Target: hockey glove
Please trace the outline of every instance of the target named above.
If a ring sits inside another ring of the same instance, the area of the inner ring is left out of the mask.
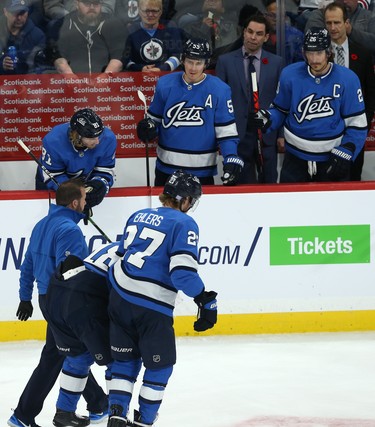
[[[85,186],[86,194],[86,206],[91,208],[101,203],[103,199],[107,193],[109,189],[108,185],[104,179],[93,179],[86,182]]]
[[[206,331],[208,329],[212,328],[216,324],[217,320],[217,301],[216,299],[217,293],[213,291],[204,291],[194,298],[194,302],[197,304],[198,308],[197,320],[194,323],[194,330],[198,332]]]
[[[257,113],[253,113],[249,115],[248,120],[248,127],[250,130],[254,130],[259,129],[263,132],[267,132],[265,131],[271,126],[272,122],[270,118],[270,113],[266,110],[261,109]]]
[[[350,170],[352,158],[355,150],[355,145],[352,143],[346,143],[342,145],[337,147],[336,147],[331,150],[330,158],[328,164],[327,172],[327,177],[333,181],[341,180],[350,178]]]
[[[20,301],[16,314],[17,318],[22,321],[25,321],[32,317],[33,310],[33,306],[31,302],[32,301]]]
[[[148,118],[143,118],[137,125],[137,135],[140,140],[144,142],[147,142],[152,140],[156,138],[158,134],[156,124],[152,119]]]
[[[85,225],[88,225],[89,219],[90,218],[93,216],[93,210],[87,205],[85,205],[85,207],[82,213],[86,216],[83,219]]]
[[[236,184],[239,178],[244,165],[244,163],[242,159],[235,155],[225,156],[223,163],[223,175],[220,179],[223,181],[223,185],[230,186]]]

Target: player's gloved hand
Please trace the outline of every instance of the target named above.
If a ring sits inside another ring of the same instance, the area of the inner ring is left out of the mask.
[[[194,302],[198,305],[198,310],[197,319],[194,323],[194,330],[198,332],[206,331],[208,329],[212,328],[216,324],[217,320],[217,301],[216,299],[217,293],[213,291],[204,291],[194,298]]]
[[[91,208],[101,203],[103,199],[109,190],[109,186],[107,182],[103,179],[94,179],[87,181],[85,185],[86,195],[86,206]]]
[[[140,120],[138,124],[137,125],[137,135],[140,140],[144,142],[147,142],[152,140],[156,138],[158,134],[156,124],[152,119],[148,118],[143,118],[145,119]]]
[[[334,181],[337,180],[345,179],[345,178],[349,179],[351,163],[352,159],[355,149],[355,145],[349,142],[334,148],[331,151],[328,168],[326,172],[328,177],[329,178]]]
[[[272,122],[270,117],[270,113],[266,110],[260,109],[257,113],[253,113],[249,115],[248,120],[248,128],[253,129],[261,129],[262,132],[266,132],[267,129],[271,126]]]
[[[244,165],[244,163],[242,159],[236,155],[229,155],[224,158],[223,163],[223,175],[220,179],[223,181],[223,185],[230,186],[236,184],[239,178]]]
[[[90,206],[86,205],[83,210],[82,214],[86,216],[83,218],[83,222],[86,226],[89,222],[89,217],[90,219],[93,215],[94,214]]]
[[[31,302],[32,301],[20,301],[16,314],[17,318],[22,321],[25,321],[32,317],[33,310],[33,306]]]

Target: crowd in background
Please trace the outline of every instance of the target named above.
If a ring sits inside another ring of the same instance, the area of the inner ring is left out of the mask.
[[[263,13],[269,24],[269,37],[263,48],[284,57],[286,65],[303,59],[301,52],[304,31],[319,22],[321,11],[328,1],[304,0],[299,1],[289,0],[285,3],[284,34],[281,40],[277,33],[277,0],[235,0],[199,0],[192,2],[182,0],[1,0],[3,15],[0,20],[0,74],[52,73],[92,73],[130,71],[154,72],[161,71],[171,71],[181,68],[180,58],[185,41],[191,36],[204,38],[209,41],[213,54],[209,68],[215,68],[217,58],[222,54],[236,49],[242,45],[242,29],[244,20],[255,13]],[[374,0],[343,0],[346,6],[352,12],[351,21],[360,11],[360,21],[369,28],[359,28],[364,34],[357,36],[355,41],[365,43],[368,47],[375,46],[375,22]],[[12,53],[7,49],[11,46],[15,48]]]

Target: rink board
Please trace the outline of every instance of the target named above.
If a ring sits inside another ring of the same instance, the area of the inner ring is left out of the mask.
[[[375,182],[360,183],[283,186],[244,186],[232,188],[206,187],[198,209],[192,215],[200,227],[199,258],[199,272],[208,290],[218,291],[219,320],[216,327],[206,334],[238,334],[331,331],[375,330],[375,310],[374,261],[372,255],[374,246],[375,200]],[[45,332],[45,324],[38,308],[36,291],[33,299],[34,309],[33,321],[17,322],[14,314],[18,305],[18,286],[19,270],[33,226],[48,211],[48,192],[0,192],[0,253],[2,298],[0,302],[0,340],[42,339]],[[101,205],[95,208],[94,220],[112,240],[116,240],[122,233],[126,219],[134,211],[148,206],[157,207],[160,189],[139,187],[128,189],[114,189]],[[175,321],[176,335],[195,335],[192,326],[196,310],[195,302],[179,293],[176,302]],[[91,250],[103,242],[102,237],[92,225],[81,225]]]

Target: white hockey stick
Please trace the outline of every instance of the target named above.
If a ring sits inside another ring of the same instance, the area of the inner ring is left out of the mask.
[[[147,140],[143,142],[145,142],[146,150],[146,178],[147,186],[150,187],[150,175],[149,156],[149,141]],[[139,99],[143,102],[145,111],[144,114],[144,118],[147,118],[147,105],[146,98],[143,92],[139,90],[137,92]]]
[[[145,111],[145,113],[144,114],[146,118],[147,116],[147,105],[146,98],[143,92],[139,90],[137,92],[139,99],[143,102]]]
[[[59,183],[54,177],[51,173],[40,161],[24,143],[21,139],[16,140],[18,143],[25,152],[29,154],[38,165],[46,174],[51,180],[54,184],[58,186],[60,185]],[[87,217],[88,220],[99,232],[109,243],[113,243],[112,242],[104,232],[94,221],[91,217]]]

